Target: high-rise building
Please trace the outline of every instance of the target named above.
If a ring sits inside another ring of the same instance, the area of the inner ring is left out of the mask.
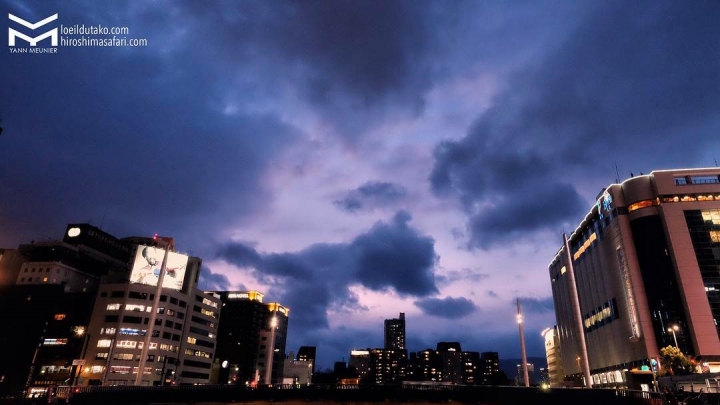
[[[350,354],[349,367],[354,368],[357,375],[360,381],[364,383],[375,382],[370,380],[372,376],[370,366],[370,349],[365,350],[353,350]]]
[[[561,355],[559,338],[556,327],[545,329],[542,333],[545,343],[546,357],[548,366],[545,370],[547,375],[547,382],[552,387],[561,387],[564,379],[563,364]]]
[[[462,378],[462,383],[466,385],[479,385],[481,380],[481,358],[479,352],[471,351],[464,351],[462,354],[462,365],[463,369]]]
[[[79,374],[78,385],[134,385],[140,366],[143,372],[142,385],[185,384],[205,384],[209,382],[216,345],[217,331],[220,315],[220,296],[200,291],[196,288],[202,259],[173,252],[167,252],[167,262],[153,323],[153,310],[162,260],[166,256],[163,248],[146,245],[139,245],[134,248],[134,258],[131,274],[120,281],[109,277],[101,284],[88,329],[89,337],[82,370]],[[143,367],[142,353],[147,352]],[[149,346],[144,349],[147,340]]]
[[[463,381],[463,359],[461,346],[459,342],[438,342],[437,345],[436,350],[439,355],[443,376],[442,381],[460,385]]]
[[[720,355],[720,341],[718,334],[720,313],[720,168],[664,170],[633,177],[619,184],[611,184],[599,194],[595,204],[551,261],[549,268],[556,314],[558,334],[564,374],[580,378],[583,359],[587,357],[593,386],[625,385],[623,370],[651,366],[651,359],[658,359],[660,348],[676,344],[686,354],[700,356],[712,366]],[[579,304],[579,316],[573,303],[576,299]]]
[[[483,352],[481,355],[481,359],[480,363],[481,367],[481,371],[480,384],[485,385],[494,385],[503,384],[505,381],[500,381],[499,356],[497,352]]]
[[[401,350],[405,349],[405,313],[400,313],[398,319],[386,319],[384,322],[384,349]]]
[[[220,323],[216,358],[220,364],[226,364],[219,372],[219,383],[246,384],[273,384],[282,383],[287,335],[289,308],[277,303],[263,303],[264,295],[257,291],[218,291],[213,292],[222,298],[221,318],[225,321]]]

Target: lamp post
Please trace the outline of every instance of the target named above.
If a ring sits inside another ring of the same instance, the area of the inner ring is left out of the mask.
[[[168,255],[170,248],[170,244],[166,241],[164,241],[164,255],[159,275],[156,289],[145,337],[138,367],[138,371],[135,382],[136,387],[142,385],[142,380],[150,343],[154,328],[161,296],[162,292],[162,285],[167,265]],[[152,380],[152,371],[150,377]]]
[[[676,348],[679,350],[678,341],[677,342],[676,331],[680,329],[679,328],[677,325],[671,326],[673,327],[668,328],[668,332],[672,332],[673,337]]]
[[[527,363],[527,357],[526,350],[524,333],[523,324],[523,319],[521,311],[520,302],[519,304],[519,297],[517,300],[517,321],[519,328],[520,339],[523,368],[525,387],[529,387],[529,379]]]
[[[271,320],[271,337],[269,346],[267,354],[265,373],[265,384],[271,384],[271,378],[273,369],[274,361],[274,355],[275,337],[277,325],[277,317],[273,316]]]

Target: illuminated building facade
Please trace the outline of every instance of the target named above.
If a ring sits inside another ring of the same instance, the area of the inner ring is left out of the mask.
[[[717,325],[720,318],[720,174],[719,168],[657,171],[608,186],[598,197],[597,202],[568,239],[569,252],[564,245],[549,265],[557,323],[557,332],[565,378],[581,375],[580,362],[567,359],[580,359],[582,352],[580,333],[585,337],[592,382],[596,386],[621,386],[625,384],[623,370],[650,366],[652,358],[658,358],[660,348],[676,344],[672,333],[674,329],[678,347],[686,354],[700,356],[707,362],[712,362],[720,353],[720,342]],[[578,330],[578,324],[572,304],[571,270],[574,274],[580,307],[582,330]]]
[[[563,385],[564,375],[562,358],[561,354],[559,337],[557,331],[557,327],[545,329],[542,333],[545,343],[545,347],[547,362],[548,366],[546,370],[547,376],[547,382],[552,387],[559,387]]]
[[[220,311],[220,297],[195,289],[202,259],[172,252],[168,255],[181,256],[182,268],[174,269],[169,258],[162,286],[172,284],[172,288],[162,287],[153,328],[150,336],[142,385],[189,384],[208,384],[215,352]],[[134,385],[136,379],[152,313],[159,276],[159,265],[165,252],[156,252],[157,265],[149,265],[146,259],[150,254],[145,245],[134,247],[135,261],[130,273],[121,280],[110,277],[101,284],[88,329],[89,338],[84,358],[84,366],[79,374],[78,385]],[[143,271],[143,280],[133,280],[132,275]]]

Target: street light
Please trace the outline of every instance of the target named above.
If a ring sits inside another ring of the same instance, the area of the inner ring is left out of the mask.
[[[677,325],[671,326],[673,327],[668,328],[668,332],[672,332],[673,337],[676,348],[679,350],[678,341],[677,342],[676,331],[680,329],[679,328]]]

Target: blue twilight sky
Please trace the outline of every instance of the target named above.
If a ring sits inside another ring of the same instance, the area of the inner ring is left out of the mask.
[[[520,357],[514,302],[518,295],[524,304],[529,355],[544,355],[539,331],[555,323],[547,265],[560,245],[562,231],[574,229],[602,187],[619,179],[655,169],[712,166],[720,154],[720,5],[717,1],[364,1],[324,0],[288,1],[36,1],[0,0],[3,27],[34,36],[58,26],[61,40],[79,38],[61,29],[78,25],[128,28],[119,38],[148,40],[145,47],[58,47],[56,54],[17,54],[6,46],[0,58],[0,116],[5,131],[0,136],[0,247],[14,247],[21,242],[59,238],[68,222],[90,222],[117,236],[162,234],[176,237],[178,249],[204,258],[202,289],[257,289],[291,309],[287,352],[304,345],[317,345],[322,368],[349,356],[350,349],[382,346],[382,320],[406,312],[409,350],[421,350],[442,341],[460,341],[465,350],[499,351],[502,358]],[[35,23],[57,12],[59,19],[33,31],[7,18],[8,13]],[[29,47],[20,38],[15,47]]]

